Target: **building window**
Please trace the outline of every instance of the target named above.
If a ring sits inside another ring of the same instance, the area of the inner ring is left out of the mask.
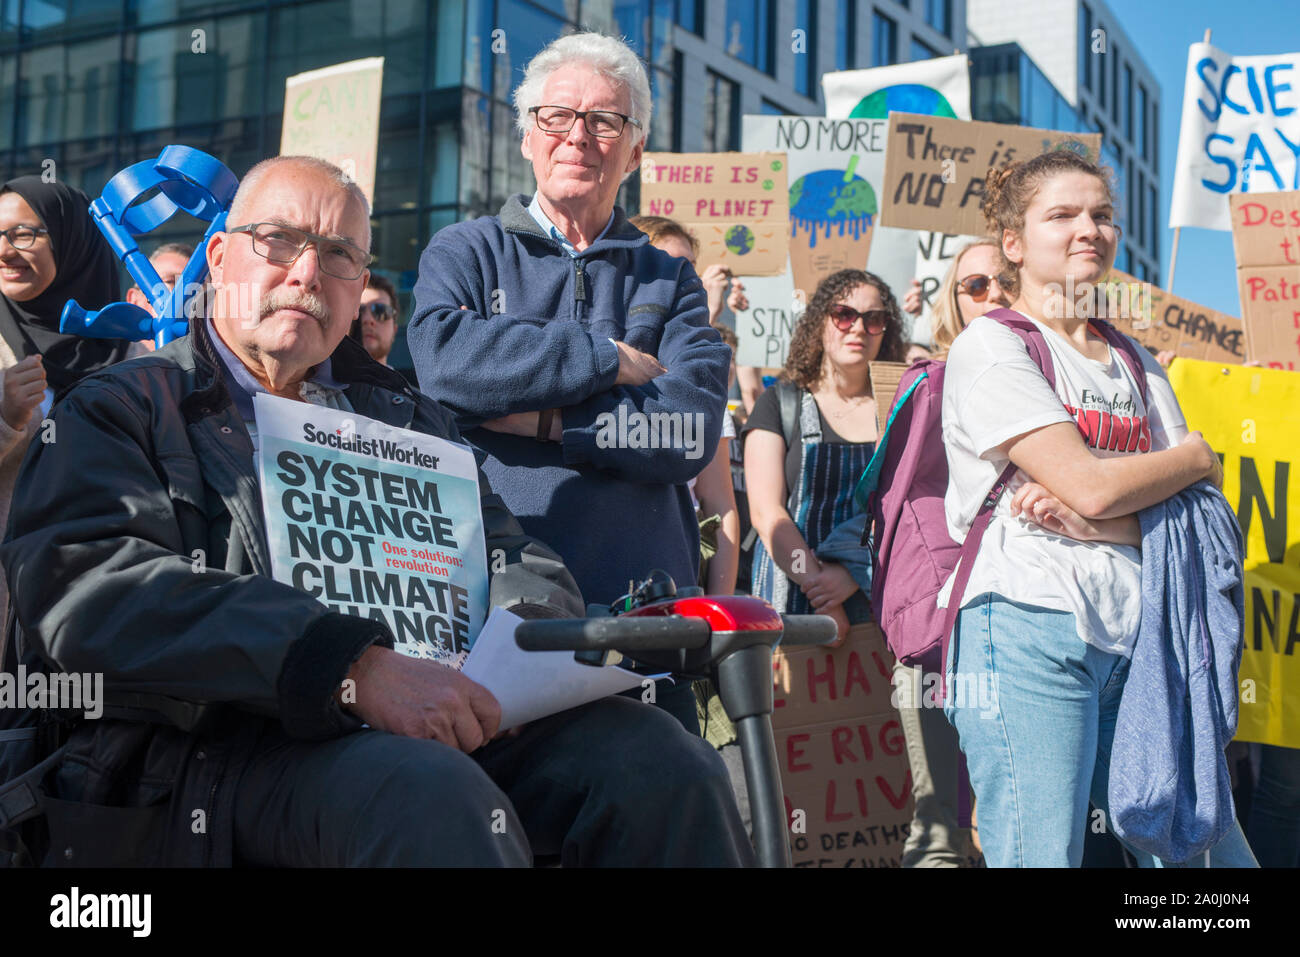
[[[1158,197],[1154,184],[1149,184],[1147,188],[1148,192],[1148,210],[1150,218],[1149,228],[1147,233],[1148,239],[1148,248],[1153,257],[1158,256],[1158,240],[1159,234],[1158,225]]]
[[[1131,144],[1137,142],[1134,138],[1134,129],[1133,74],[1131,66],[1125,64],[1124,69],[1123,100],[1125,135]]]
[[[938,52],[924,42],[913,36],[911,41],[910,58],[911,61],[925,60],[939,56]]]
[[[796,92],[816,100],[820,74],[817,68],[816,48],[818,33],[817,14],[818,0],[796,0],[795,11],[795,27],[804,30],[804,51],[794,53],[794,85]]]
[[[1108,85],[1107,81],[1108,75],[1105,60],[1100,60],[1097,64],[1097,68],[1099,84],[1099,105],[1104,112],[1108,104]]]
[[[1120,63],[1119,50],[1112,44],[1108,49],[1112,70],[1112,86],[1111,117],[1113,122],[1118,125],[1120,121],[1121,93],[1120,86]]]
[[[1136,224],[1136,199],[1134,185],[1134,169],[1131,157],[1126,163],[1124,168],[1125,176],[1123,186],[1126,215],[1123,227],[1126,232],[1133,232]]]
[[[1153,102],[1151,106],[1149,142],[1151,147],[1150,161],[1153,167],[1158,169],[1159,160],[1158,153],[1158,146],[1160,133],[1158,115],[1158,104]]]
[[[704,124],[704,151],[714,152],[734,151],[739,149],[740,131],[740,85],[712,71],[706,71],[707,79]]]
[[[897,60],[897,25],[895,21],[877,12],[873,12],[872,52],[872,66],[876,67],[894,64]]]
[[[1137,206],[1136,231],[1136,238],[1139,248],[1146,249],[1146,231],[1147,219],[1146,198],[1147,194],[1144,174],[1138,168],[1136,180]]]
[[[759,111],[761,115],[776,115],[780,116],[789,115],[794,115],[792,112],[763,97],[760,102],[760,109]]]
[[[674,20],[677,24],[698,35],[703,36],[702,0],[675,0],[676,7]]]
[[[857,0],[836,0],[836,17],[835,28],[836,40],[835,69],[840,70],[853,69],[857,66],[856,45],[857,21]]]
[[[1137,128],[1136,138],[1132,140],[1144,159],[1150,160],[1148,125],[1147,119],[1148,99],[1145,88],[1140,82],[1137,87],[1138,91],[1136,116]]]
[[[1092,20],[1092,13],[1086,4],[1080,4],[1079,11],[1079,53],[1080,85],[1091,92],[1093,88],[1093,76],[1091,46]]]
[[[924,19],[927,24],[944,35],[951,37],[952,33],[952,7],[951,0],[924,0]]]
[[[727,53],[766,73],[773,74],[773,12],[771,0],[726,0],[726,17],[725,48]]]

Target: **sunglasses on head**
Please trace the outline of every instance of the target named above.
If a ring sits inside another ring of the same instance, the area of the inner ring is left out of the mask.
[[[376,301],[370,303],[362,304],[359,309],[358,318],[364,318],[368,311],[372,318],[378,322],[386,322],[394,317],[394,311],[391,306],[386,303]]]
[[[831,320],[840,332],[847,332],[851,330],[855,322],[860,319],[867,334],[872,335],[881,334],[886,328],[890,315],[887,310],[870,310],[866,312],[860,312],[844,304],[837,304],[830,307],[828,313]]]
[[[983,302],[989,293],[993,279],[997,280],[1000,286],[1004,284],[1001,276],[973,274],[962,279],[958,283],[958,290],[967,293],[975,302]]]

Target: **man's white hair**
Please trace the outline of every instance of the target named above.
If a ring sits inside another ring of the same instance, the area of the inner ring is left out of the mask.
[[[648,134],[652,112],[652,97],[646,72],[635,52],[621,40],[595,32],[582,32],[560,37],[536,54],[526,67],[524,78],[514,92],[517,129],[524,135],[533,123],[528,111],[531,107],[544,105],[541,100],[545,84],[550,75],[562,67],[578,64],[584,65],[628,91],[631,117],[640,123],[638,141],[643,141]]]
[[[368,251],[371,243],[371,232],[369,220],[370,205],[359,185],[334,164],[320,158],[307,156],[288,156],[280,155],[263,160],[254,165],[242,179],[229,209],[227,220],[231,225],[244,225],[247,216],[245,208],[263,179],[276,168],[286,164],[319,173],[339,188],[349,191],[358,202],[366,215],[366,232],[364,237],[355,237],[358,244],[363,244],[363,248]]]

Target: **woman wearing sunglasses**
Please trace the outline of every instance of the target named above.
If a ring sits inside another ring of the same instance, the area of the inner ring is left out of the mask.
[[[760,395],[745,426],[745,475],[753,524],[761,539],[754,558],[753,593],[769,600],[781,613],[824,613],[836,619],[842,641],[851,624],[871,620],[868,599],[844,564],[819,560],[813,552],[835,528],[859,511],[851,494],[873,451],[877,435],[875,409],[867,368],[873,360],[902,362],[906,345],[899,308],[891,291],[880,278],[860,270],[842,270],[822,280],[795,329],[780,383]]]

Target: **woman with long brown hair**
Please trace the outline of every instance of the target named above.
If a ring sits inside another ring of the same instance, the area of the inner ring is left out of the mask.
[[[871,619],[867,597],[844,564],[819,560],[814,552],[832,530],[858,512],[852,492],[873,451],[877,437],[876,411],[867,367],[875,359],[901,362],[907,347],[898,305],[886,282],[863,270],[842,270],[822,280],[795,328],[780,383],[760,395],[745,426],[745,475],[753,524],[761,539],[754,561],[753,591],[784,613],[821,613],[836,618],[842,640],[851,624]]]

